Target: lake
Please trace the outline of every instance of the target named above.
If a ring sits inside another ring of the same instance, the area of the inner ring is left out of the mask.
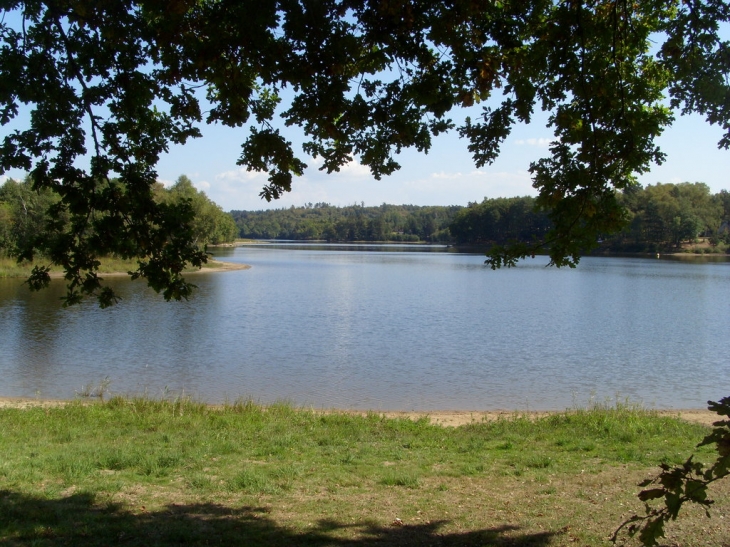
[[[86,386],[108,378],[111,394],[173,396],[182,393],[210,402],[250,398],[263,403],[284,400],[306,406],[383,410],[546,410],[588,405],[589,401],[627,400],[658,408],[705,408],[707,400],[730,395],[729,327],[730,323],[730,262],[585,257],[576,269],[545,268],[546,258],[538,257],[509,270],[491,271],[481,255],[446,252],[444,247],[301,245],[276,244],[215,250],[221,260],[251,264],[252,269],[190,276],[200,288],[190,302],[168,303],[138,282],[112,278],[111,282],[124,299],[114,308],[100,311],[92,300],[74,308],[60,308],[63,283],[54,281],[48,291],[32,294],[17,280],[0,280],[0,396],[72,398]]]

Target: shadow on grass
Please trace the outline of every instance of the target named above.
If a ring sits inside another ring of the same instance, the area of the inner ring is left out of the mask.
[[[441,521],[415,525],[392,526],[375,523],[345,524],[330,520],[319,521],[307,531],[294,531],[278,524],[268,516],[268,509],[261,507],[230,508],[214,504],[171,505],[158,512],[131,512],[117,504],[96,505],[93,494],[75,494],[62,499],[51,500],[29,496],[5,490],[0,492],[0,546],[25,545],[66,545],[83,546],[102,545],[151,546],[193,545],[233,545],[282,547],[287,546],[343,547],[378,546],[489,546],[538,547],[548,545],[553,533],[522,534],[517,527],[504,526],[469,532],[445,533],[438,532],[448,521]]]

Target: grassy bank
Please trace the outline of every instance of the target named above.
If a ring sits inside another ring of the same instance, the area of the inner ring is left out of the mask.
[[[14,258],[4,257],[0,257],[0,277],[27,277],[30,273],[33,267],[33,263],[26,263],[18,264]],[[136,261],[116,259],[117,258],[106,258],[101,261],[99,272],[106,274],[112,273],[125,272],[136,269]],[[51,273],[57,275],[61,275],[62,271],[60,267],[52,267]]]
[[[6,257],[0,257],[0,278],[27,278],[30,274],[33,267],[31,263],[18,264],[15,259]],[[109,257],[101,259],[101,264],[98,271],[100,275],[107,274],[122,274],[126,275],[126,272],[136,270],[137,266],[136,260],[125,260]],[[202,270],[214,270],[224,268],[224,263],[210,260],[203,266]],[[51,275],[56,276],[64,275],[61,267],[55,266],[51,268]],[[201,270],[196,269],[190,269],[186,272],[193,273]]]
[[[431,425],[428,420],[388,419],[375,415],[321,414],[280,405],[264,408],[246,402],[217,409],[191,402],[113,399],[96,405],[76,403],[56,408],[0,409],[0,545],[275,545],[374,545],[605,545],[607,536],[630,512],[643,510],[635,498],[637,482],[656,471],[658,462],[680,463],[706,431],[705,427],[631,408],[598,408],[554,415],[535,420],[519,417],[452,428]],[[680,545],[720,545],[729,516],[727,484],[714,493],[719,500],[713,520],[688,510],[670,531]],[[713,455],[707,450],[698,456],[709,461]]]

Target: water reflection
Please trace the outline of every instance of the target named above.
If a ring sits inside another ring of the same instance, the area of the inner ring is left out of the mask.
[[[662,407],[702,407],[707,399],[723,397],[730,379],[723,350],[730,294],[730,263],[693,263],[613,258],[586,258],[577,270],[544,269],[545,259],[530,261],[513,270],[491,271],[483,265],[483,256],[452,253],[279,247],[256,246],[221,251],[228,260],[253,264],[253,269],[196,276],[199,291],[190,302],[167,303],[139,283],[113,280],[124,301],[118,307],[100,311],[91,301],[72,309],[60,309],[61,283],[47,292],[31,295],[16,282],[0,279],[0,332],[4,351],[0,353],[0,395],[70,397],[84,384],[110,377],[112,391],[124,393],[184,391],[213,402],[247,396],[266,402],[284,398],[300,404],[377,409],[422,409],[558,408],[618,394]]]
[[[263,240],[250,244],[244,244],[244,247],[252,247],[287,250],[326,251],[346,251],[386,253],[391,252],[460,252],[459,248],[443,244],[401,243],[346,243],[310,242],[279,240]],[[216,254],[220,256],[227,254],[224,249],[216,249]]]

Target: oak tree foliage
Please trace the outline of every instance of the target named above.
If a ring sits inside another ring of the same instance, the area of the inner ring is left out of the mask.
[[[167,298],[187,298],[191,288],[180,275],[185,265],[205,262],[205,253],[194,245],[191,207],[154,202],[155,164],[170,144],[198,137],[202,122],[243,128],[240,166],[269,174],[261,197],[271,201],[291,189],[292,179],[306,169],[301,154],[322,158],[322,170],[334,172],[356,157],[377,179],[398,170],[397,154],[408,147],[427,152],[435,135],[456,129],[479,167],[494,161],[515,122],[529,122],[537,109],[545,110],[554,136],[549,155],[529,166],[538,195],[537,206],[549,213],[553,227],[541,242],[494,248],[488,260],[494,267],[509,265],[540,248],[548,248],[552,264],[573,266],[601,235],[619,230],[627,220],[616,194],[635,185],[635,177],[665,158],[654,139],[673,121],[673,112],[698,113],[725,130],[719,146],[730,146],[729,49],[718,33],[730,15],[726,2],[712,0],[358,0],[0,0],[0,120],[4,128],[0,148],[0,174],[13,168],[28,171],[37,190],[50,189],[61,197],[52,212],[70,221],[52,227],[52,236],[33,242],[21,254],[28,259],[39,253],[66,269],[69,288],[67,302],[75,302],[85,294],[96,294],[104,305],[114,301],[113,292],[101,286],[95,270],[98,256],[109,253],[139,260],[138,275]],[[458,127],[449,117],[455,110],[479,104],[485,105]],[[302,150],[294,150],[286,132],[294,125],[307,135]],[[45,268],[37,268],[29,280],[33,288],[49,282]]]

